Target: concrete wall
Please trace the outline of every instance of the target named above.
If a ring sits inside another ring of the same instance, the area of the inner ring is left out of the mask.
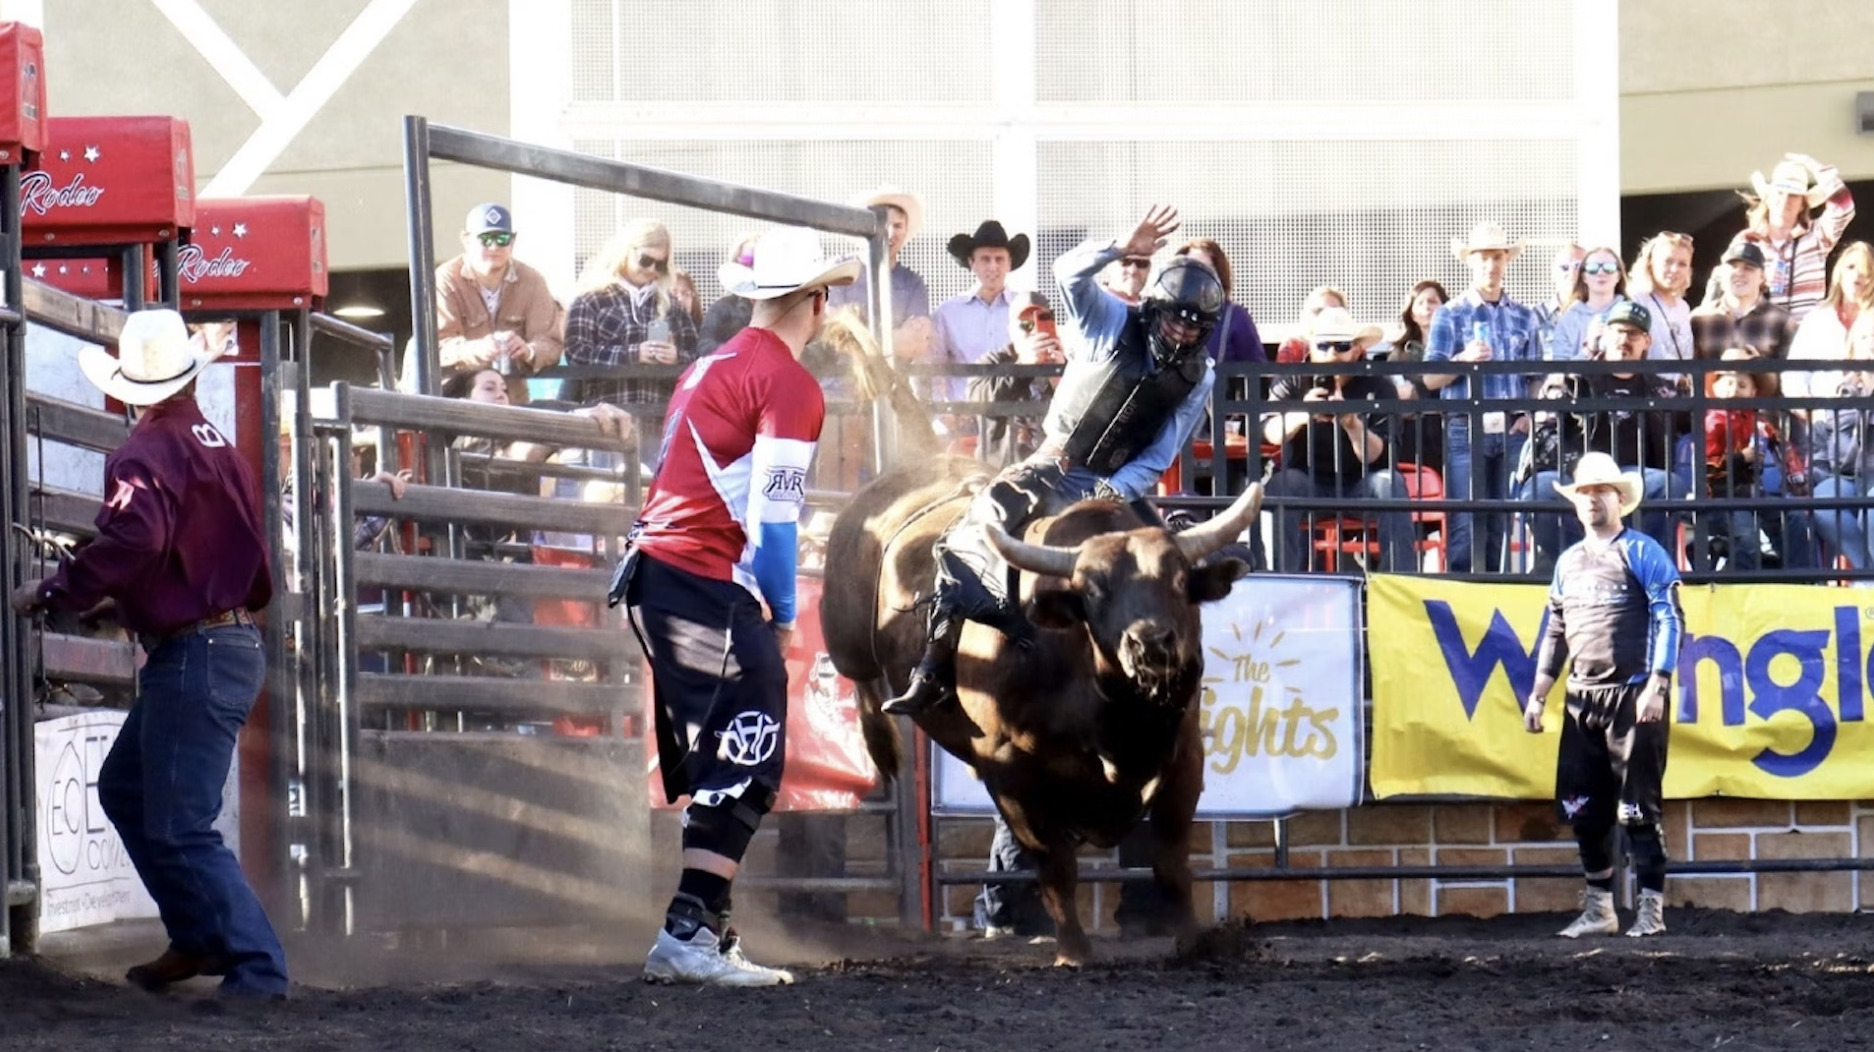
[[[1622,194],[1637,194],[1748,187],[1752,170],[1767,170],[1787,151],[1804,152],[1838,166],[1849,180],[1874,178],[1874,137],[1855,133],[1854,95],[1874,87],[1874,5],[1828,0],[1786,0],[1772,5],[1750,0],[1704,0],[1692,6],[1629,0],[1620,5],[1618,45],[1620,49]]]
[[[375,17],[409,6],[379,42],[336,87],[253,183],[235,194],[314,194],[326,204],[331,265],[334,270],[405,266],[408,259],[401,160],[401,116],[410,112],[436,121],[506,135],[509,117],[508,0],[322,0],[306,3],[199,0],[199,6],[229,43],[206,48],[218,57],[212,63],[182,30],[147,0],[58,0],[43,5],[49,109],[53,115],[171,114],[190,121],[199,185],[205,189],[264,123],[254,108],[216,68],[233,69],[244,61],[290,108],[294,91],[360,15],[376,7]],[[439,166],[435,178],[439,259],[457,252],[458,216],[477,201],[506,198],[511,184],[507,175]],[[342,47],[325,60],[328,69],[349,50]]]

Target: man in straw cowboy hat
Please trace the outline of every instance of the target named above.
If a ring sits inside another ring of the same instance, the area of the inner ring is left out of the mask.
[[[1409,499],[1404,479],[1392,467],[1392,420],[1367,408],[1371,402],[1395,400],[1398,391],[1386,376],[1339,375],[1318,377],[1282,376],[1271,384],[1270,401],[1312,402],[1312,412],[1266,413],[1261,422],[1264,441],[1281,447],[1280,460],[1271,463],[1267,494],[1324,502],[1312,507],[1280,507],[1276,513],[1277,572],[1300,573],[1309,571],[1314,521],[1355,513],[1344,502],[1365,499]],[[1358,325],[1345,308],[1328,307],[1315,316],[1308,327],[1309,360],[1319,364],[1347,364],[1361,360],[1382,335],[1378,327]],[[1381,555],[1368,569],[1401,572],[1417,570],[1411,512],[1376,513]]]
[[[267,659],[251,614],[271,601],[272,580],[257,483],[245,460],[198,409],[193,383],[219,350],[197,351],[179,313],[147,309],[127,316],[115,355],[87,346],[78,359],[83,374],[105,394],[139,410],[135,427],[105,463],[106,500],[97,518],[98,537],[48,579],[25,583],[12,595],[15,609],[102,613],[114,601],[116,620],[136,634],[148,657],[138,674],[137,698],[98,774],[98,798],[160,913],[170,943],[161,957],[130,969],[127,980],[151,990],[200,975],[221,975],[224,994],[284,997],[288,984],[283,950],[237,859],[214,828],[236,742],[263,681]]]
[[[1667,856],[1660,823],[1669,734],[1667,704],[1685,622],[1678,597],[1679,575],[1672,558],[1655,540],[1621,523],[1641,505],[1644,481],[1603,452],[1583,455],[1572,483],[1554,487],[1571,501],[1587,535],[1558,558],[1532,690],[1524,708],[1524,727],[1531,733],[1543,732],[1546,700],[1564,664],[1571,659],[1556,779],[1560,819],[1574,828],[1585,879],[1582,914],[1558,934],[1569,938],[1618,932],[1613,896],[1618,848],[1615,830],[1623,828],[1640,887],[1636,920],[1627,935],[1646,936],[1664,933],[1663,894]]]
[[[930,295],[924,279],[900,260],[903,247],[921,231],[924,205],[918,195],[890,186],[883,186],[860,199],[860,207],[886,209],[890,233],[888,261],[893,322],[893,349],[895,354],[909,360],[921,359],[927,351],[932,335]],[[828,301],[833,309],[856,307],[862,316],[869,317],[869,273],[862,273],[857,282],[833,290]]]
[[[754,245],[751,262],[726,262],[718,272],[724,290],[754,302],[750,325],[682,375],[670,405],[654,477],[610,591],[613,604],[623,601],[651,668],[659,762],[667,798],[691,797],[683,818],[681,878],[645,967],[645,980],[761,987],[793,981],[789,973],[748,962],[728,921],[732,883],[751,838],[777,798],[785,757],[786,675],[783,654],[794,630],[797,529],[809,466],[826,415],[820,386],[798,359],[822,328],[829,288],[852,283],[861,269],[857,260],[823,258],[817,236],[807,229],[785,228],[768,232]]]
[[[1508,267],[1524,248],[1494,222],[1480,222],[1465,240],[1452,239],[1452,252],[1468,266],[1472,282],[1466,293],[1437,309],[1424,358],[1430,362],[1474,363],[1536,360],[1540,354],[1536,313],[1512,299],[1504,288]],[[1450,500],[1503,499],[1510,493],[1510,475],[1528,435],[1528,416],[1491,409],[1480,413],[1452,411],[1445,416],[1446,461],[1445,492]],[[1501,566],[1507,530],[1507,515],[1486,515],[1481,542],[1474,540],[1474,519],[1469,511],[1449,515],[1448,566],[1459,571],[1496,572]],[[1525,396],[1527,376],[1517,373],[1478,374],[1468,368],[1444,372],[1428,369],[1424,382],[1446,399],[1511,399]]]

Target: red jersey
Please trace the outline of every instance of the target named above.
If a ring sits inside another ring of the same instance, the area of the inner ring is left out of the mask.
[[[796,528],[805,495],[807,473],[825,417],[824,397],[818,382],[796,359],[786,344],[767,329],[745,328],[715,353],[695,361],[682,375],[670,404],[654,479],[647,492],[634,535],[636,547],[659,560],[708,578],[737,582],[767,602],[777,620],[792,621]]]
[[[1715,465],[1723,463],[1729,454],[1741,452],[1750,447],[1755,438],[1757,427],[1757,412],[1753,410],[1729,410],[1721,408],[1709,408],[1705,415],[1705,450],[1707,463]]]

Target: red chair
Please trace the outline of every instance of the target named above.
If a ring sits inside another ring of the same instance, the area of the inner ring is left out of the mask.
[[[1314,550],[1323,554],[1325,572],[1337,572],[1340,554],[1353,554],[1370,561],[1382,553],[1377,533],[1370,521],[1354,516],[1340,515],[1317,520],[1313,525]],[[1445,570],[1447,536],[1446,513],[1441,510],[1412,512],[1412,519],[1416,526],[1426,527],[1425,536],[1414,538],[1414,552],[1438,552],[1437,573]],[[1403,463],[1396,467],[1410,498],[1416,500],[1443,500],[1445,491],[1441,476],[1431,468]]]
[[[1181,492],[1183,488],[1181,469],[1182,456],[1175,459],[1160,476],[1158,487],[1159,496],[1168,496]],[[1225,453],[1225,463],[1247,463],[1248,441],[1246,436],[1231,434],[1226,436]],[[1191,448],[1193,457],[1197,461],[1208,463],[1214,455],[1214,445],[1211,440],[1193,440]],[[1272,457],[1272,448],[1265,444],[1262,451],[1265,459]]]

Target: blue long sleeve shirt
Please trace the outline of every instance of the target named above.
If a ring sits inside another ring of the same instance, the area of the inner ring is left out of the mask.
[[[1094,276],[1123,253],[1118,245],[1088,240],[1055,260],[1054,272],[1079,338],[1066,340],[1066,376],[1078,368],[1094,367],[1113,357],[1132,309],[1099,287]],[[1155,485],[1160,475],[1172,464],[1201,421],[1215,383],[1215,372],[1209,368],[1148,447],[1118,470],[1106,481],[1129,500],[1138,499]],[[1069,482],[1081,482],[1088,491],[1099,480],[1084,468],[1075,468],[1068,476]],[[1049,441],[1063,442],[1068,437],[1053,430],[1054,419],[1051,413],[1043,425]]]

